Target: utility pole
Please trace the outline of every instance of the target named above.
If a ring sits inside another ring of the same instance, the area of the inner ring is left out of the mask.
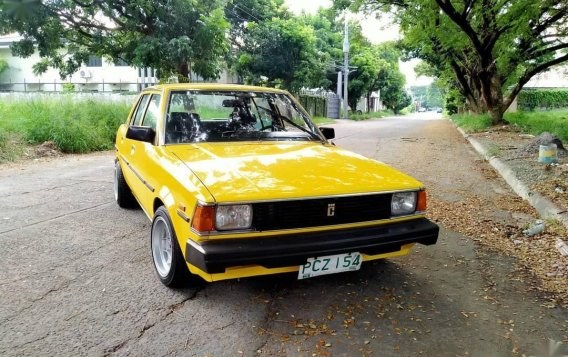
[[[348,86],[349,64],[349,47],[350,47],[348,35],[348,25],[347,12],[345,12],[345,31],[344,29],[345,35],[343,44],[344,62],[344,66],[343,70],[344,78],[343,84],[344,88],[343,104],[344,114],[344,119],[349,119],[348,108]]]
[[[340,97],[340,100],[343,96],[342,95],[342,71],[338,71],[337,74],[337,84],[336,93],[339,99]]]

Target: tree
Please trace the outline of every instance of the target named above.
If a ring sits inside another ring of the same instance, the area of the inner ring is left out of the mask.
[[[400,51],[397,42],[385,42],[375,46],[375,55],[379,63],[379,73],[370,87],[369,97],[372,91],[380,91],[382,100],[386,107],[397,113],[403,108],[409,105],[411,101],[410,97],[404,89],[405,79],[399,68]]]
[[[555,0],[354,0],[335,0],[338,6],[349,4],[354,8],[375,11],[393,11],[404,35],[404,42],[410,56],[421,58],[429,63],[439,76],[447,78],[450,74],[468,108],[476,113],[489,112],[494,124],[502,122],[504,113],[524,85],[535,75],[553,66],[568,60],[568,29],[565,25],[568,19],[568,3]]]
[[[162,77],[175,74],[187,77],[193,72],[204,78],[216,78],[222,68],[224,56],[229,49],[225,34],[228,27],[220,1],[196,0],[163,0],[159,1],[143,0],[132,1],[122,0],[117,1],[105,0],[97,1],[61,0],[49,1],[29,0],[24,2],[12,1],[0,1],[0,33],[18,32],[25,38],[12,46],[12,51],[16,56],[29,57],[36,49],[43,60],[34,67],[35,73],[42,73],[50,67],[57,68],[63,78],[73,73],[88,60],[89,55],[107,56],[113,59],[121,59],[133,66],[157,68]]]
[[[303,13],[299,18],[302,23],[313,28],[315,37],[315,50],[320,62],[325,66],[325,75],[321,76],[318,87],[335,90],[337,83],[337,73],[343,60],[343,52],[342,48],[343,40],[343,24],[337,21],[335,12],[328,9],[320,8],[315,15]]]
[[[289,19],[293,16],[284,5],[284,0],[229,0],[224,8],[225,17],[231,25],[229,35],[233,48],[237,49],[241,48],[243,44],[242,39],[243,38],[248,24],[253,22],[258,24],[262,22],[267,21],[273,18]]]
[[[419,86],[413,86],[409,88],[415,100],[419,101],[420,106],[428,108],[441,107],[443,106],[443,99],[441,91],[437,83],[435,81],[429,85]]]
[[[324,72],[324,63],[319,61],[315,48],[315,38],[313,28],[302,24],[294,19],[286,20],[274,18],[260,23],[252,22],[248,24],[243,37],[243,45],[238,53],[236,68],[238,72],[244,75],[248,82],[258,84],[265,81],[272,86],[280,86],[286,89],[294,91],[304,86],[315,87]]]
[[[396,68],[397,70],[389,69],[382,71],[381,76],[381,80],[382,84],[381,89],[381,99],[387,108],[392,110],[396,113],[400,112],[400,110],[411,104],[411,99],[404,89],[405,79],[404,75]]]

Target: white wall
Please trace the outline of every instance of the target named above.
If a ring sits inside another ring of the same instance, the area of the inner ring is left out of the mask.
[[[51,69],[39,76],[34,75],[33,70],[33,65],[40,61],[40,56],[36,53],[28,58],[13,57],[11,51],[6,45],[0,48],[0,55],[8,64],[9,68],[0,75],[0,90],[9,91],[62,91],[62,83],[68,82],[74,83],[76,91],[89,91],[109,92],[122,90],[123,91],[139,91],[138,83],[143,82],[138,76],[138,69],[127,66],[116,66],[102,58],[102,67],[90,67],[84,66],[76,73],[69,77],[62,80],[57,70]],[[81,70],[89,74],[85,79],[80,76]],[[155,83],[155,78],[148,78],[145,82]]]

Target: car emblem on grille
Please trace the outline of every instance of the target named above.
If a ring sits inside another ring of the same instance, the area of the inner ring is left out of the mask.
[[[329,203],[327,207],[327,216],[330,217],[334,216],[335,214],[335,203]]]

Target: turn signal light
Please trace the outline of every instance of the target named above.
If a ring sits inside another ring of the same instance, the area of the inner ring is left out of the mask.
[[[418,197],[417,202],[416,211],[426,211],[427,205],[427,197],[426,192],[425,190],[422,190],[418,191]]]
[[[197,206],[195,210],[192,222],[192,228],[200,232],[213,231],[214,227],[215,207],[213,206]]]

